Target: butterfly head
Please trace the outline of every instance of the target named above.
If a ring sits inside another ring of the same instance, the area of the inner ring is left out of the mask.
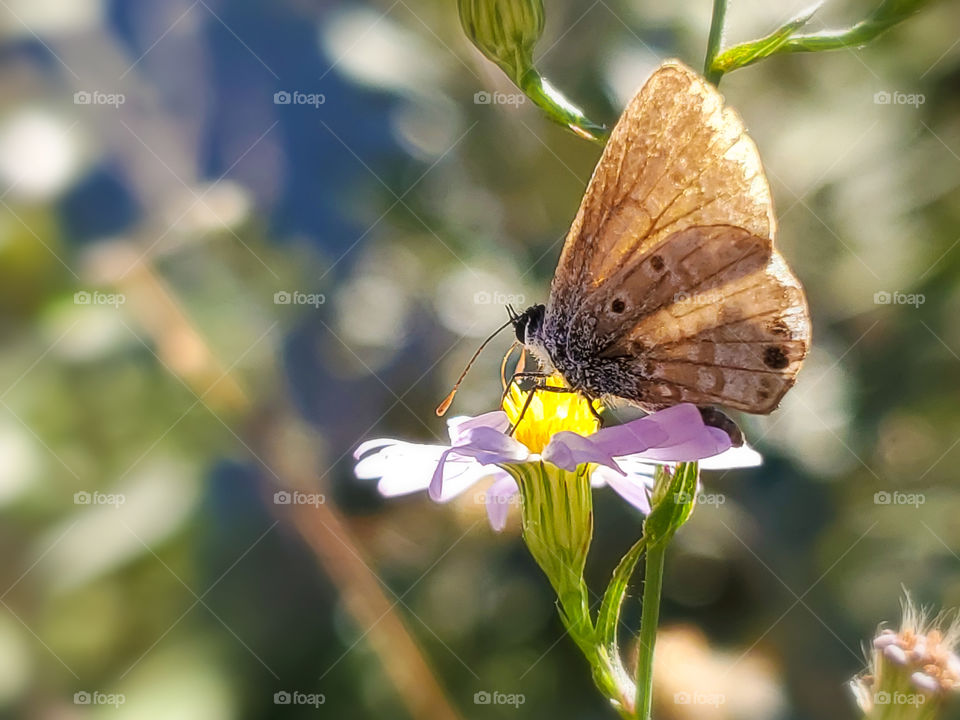
[[[528,308],[521,313],[512,315],[512,320],[518,341],[526,345],[530,345],[533,340],[538,336],[542,326],[545,312],[545,307],[542,303]]]

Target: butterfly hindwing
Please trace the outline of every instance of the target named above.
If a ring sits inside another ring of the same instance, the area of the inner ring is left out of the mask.
[[[548,353],[571,384],[593,394],[613,394],[652,408],[684,402],[724,405],[755,413],[770,412],[792,383],[809,346],[809,319],[802,289],[774,248],[775,222],[770,194],[757,151],[735,111],[724,106],[717,90],[689,68],[673,61],[662,64],[631,102],[612,133],[568,235],[552,285],[541,336]]]

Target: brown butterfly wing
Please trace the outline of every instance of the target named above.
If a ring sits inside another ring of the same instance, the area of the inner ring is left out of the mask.
[[[572,385],[596,394],[614,394],[652,408],[687,401],[699,404],[716,403],[752,412],[769,413],[792,383],[809,343],[809,321],[802,289],[773,248],[775,224],[770,193],[756,148],[734,110],[724,108],[721,95],[695,72],[671,60],[658,68],[627,108],[613,132],[588,187],[566,241],[552,285],[542,335],[548,352]]]
[[[678,292],[676,301],[647,314],[606,349],[605,353],[622,357],[637,381],[632,387],[632,398],[651,408],[688,401],[698,405],[717,404],[753,413],[767,413],[775,409],[785,392],[791,387],[809,347],[810,327],[803,290],[779,254],[774,251],[766,264],[758,268],[750,257],[736,273],[721,270],[708,281]]]

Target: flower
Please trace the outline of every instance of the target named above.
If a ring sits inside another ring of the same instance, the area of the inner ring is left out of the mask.
[[[759,455],[749,448],[731,449],[731,441],[724,431],[705,425],[697,408],[690,404],[677,405],[622,425],[600,429],[594,412],[598,406],[577,393],[542,390],[529,394],[512,383],[500,410],[473,417],[459,417],[448,420],[449,445],[422,445],[391,439],[376,439],[365,442],[355,451],[357,478],[379,479],[378,488],[384,496],[393,497],[427,489],[433,501],[447,502],[483,479],[493,479],[484,496],[489,522],[498,531],[505,526],[508,509],[520,489],[517,478],[525,466],[547,466],[574,473],[583,465],[593,487],[607,485],[646,515],[649,511],[649,489],[655,465],[706,459],[702,467],[720,468],[759,465]],[[554,377],[547,380],[549,387],[563,388],[561,379]]]
[[[849,683],[859,704],[866,716],[882,715],[891,718],[936,718],[939,704],[948,693],[960,690],[960,658],[955,650],[960,636],[960,627],[956,620],[948,621],[944,615],[931,620],[927,614],[915,606],[908,595],[903,602],[903,617],[899,631],[881,627],[873,641],[868,671]]]

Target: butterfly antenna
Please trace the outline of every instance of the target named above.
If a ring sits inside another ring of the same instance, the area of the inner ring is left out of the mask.
[[[513,319],[510,319],[483,341],[469,361],[450,392],[436,409],[437,416],[442,417],[447,411],[452,403],[460,385],[469,371],[475,361],[486,346],[490,342],[504,329],[513,324]]]

